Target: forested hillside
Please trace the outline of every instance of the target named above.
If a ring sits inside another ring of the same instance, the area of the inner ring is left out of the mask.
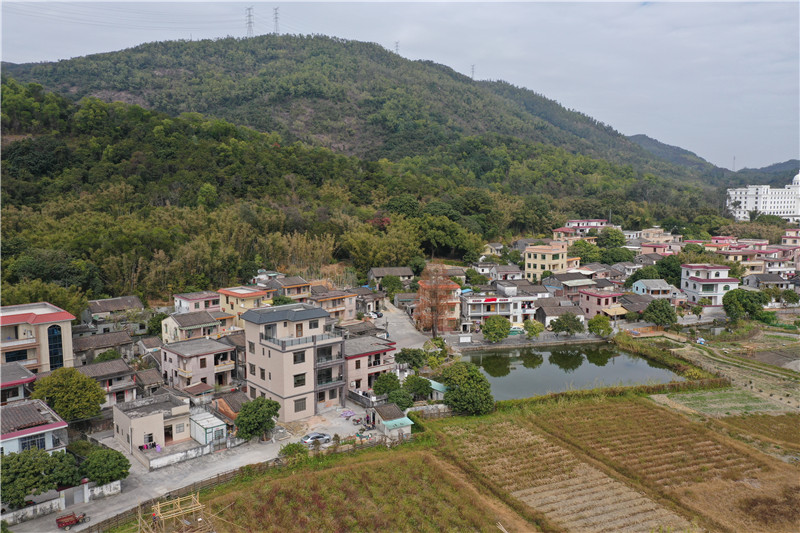
[[[661,219],[690,233],[724,223],[699,187],[636,172],[632,168],[570,153],[563,149],[492,134],[464,138],[423,155],[393,161],[369,161],[308,145],[192,113],[174,117],[132,105],[87,98],[77,105],[34,84],[24,86],[9,78],[3,83],[2,238],[3,281],[13,285],[34,279],[80,288],[94,296],[135,293],[160,298],[180,290],[214,288],[240,282],[262,267],[313,272],[334,261],[345,260],[362,276],[369,267],[408,263],[414,256],[474,257],[484,239],[510,239],[516,235],[545,234],[571,217],[612,216],[612,221],[639,228]]]
[[[631,166],[637,171],[701,182],[704,176],[697,169],[662,161],[606,125],[533,92],[502,82],[476,82],[442,65],[426,61],[410,61],[375,44],[317,36],[269,35],[253,38],[149,43],[122,51],[41,64],[5,65],[3,70],[23,82],[36,82],[76,100],[86,96],[132,103],[173,115],[194,111],[266,132],[277,132],[288,142],[299,140],[363,158],[399,160],[403,157],[429,154],[438,147],[459,141],[462,137],[493,133],[560,147],[568,151]]]

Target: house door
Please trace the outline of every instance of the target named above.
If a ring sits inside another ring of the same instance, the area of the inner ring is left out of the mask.
[[[171,425],[167,425],[169,426],[165,426],[164,430],[165,444],[166,445],[171,443],[173,439],[173,426]]]

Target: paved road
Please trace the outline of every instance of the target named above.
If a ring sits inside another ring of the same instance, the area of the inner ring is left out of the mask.
[[[417,331],[407,313],[397,308],[389,302],[385,306],[384,315],[382,318],[374,319],[375,324],[382,327],[386,327],[389,333],[389,340],[395,342],[398,351],[403,348],[422,348],[423,344],[430,338]]]

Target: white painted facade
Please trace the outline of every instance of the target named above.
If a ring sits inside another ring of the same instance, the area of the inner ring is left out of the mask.
[[[773,188],[766,185],[751,185],[741,188],[727,189],[727,207],[737,220],[749,220],[749,213],[754,210],[764,214],[779,216],[791,222],[800,222],[800,173],[793,178],[791,185],[786,185],[783,189]]]

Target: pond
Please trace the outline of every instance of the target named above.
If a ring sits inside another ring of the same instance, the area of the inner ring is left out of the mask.
[[[495,400],[517,399],[576,389],[589,389],[598,387],[620,385],[627,386],[685,380],[664,366],[639,356],[625,352],[609,344],[559,346],[544,348],[520,348],[500,350],[466,352],[462,359],[478,365],[489,380]]]

